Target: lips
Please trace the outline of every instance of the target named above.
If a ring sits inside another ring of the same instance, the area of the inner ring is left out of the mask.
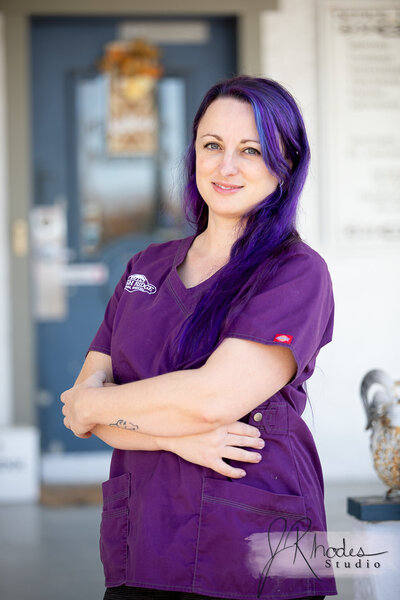
[[[212,182],[213,186],[219,191],[226,192],[231,191],[236,191],[243,188],[243,186],[240,186],[232,184],[228,184],[220,182]]]

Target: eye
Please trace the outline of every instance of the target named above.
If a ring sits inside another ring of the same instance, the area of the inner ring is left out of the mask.
[[[218,143],[214,142],[210,142],[206,144],[205,143],[204,148],[206,148],[212,150],[216,150],[220,147]]]
[[[249,147],[245,149],[244,152],[251,155],[261,155],[261,154],[257,149],[250,147]]]

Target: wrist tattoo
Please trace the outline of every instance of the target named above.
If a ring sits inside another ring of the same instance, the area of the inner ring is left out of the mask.
[[[114,426],[118,428],[129,430],[133,431],[139,429],[139,426],[123,419],[119,419],[114,423],[110,423],[109,426]]]

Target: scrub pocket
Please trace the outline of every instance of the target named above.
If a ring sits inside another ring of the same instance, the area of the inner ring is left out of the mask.
[[[268,577],[264,584],[261,575],[270,555],[268,543],[268,531],[288,531],[300,521],[299,529],[308,529],[304,524],[305,514],[304,498],[301,496],[277,494],[234,481],[206,477],[203,482],[194,588],[197,593],[213,595],[218,590],[219,595],[228,597],[259,598],[278,597],[289,592],[306,591],[308,587],[307,580],[292,579],[293,589],[289,579],[274,576]],[[270,543],[276,547],[276,537]]]
[[[127,562],[128,513],[129,511],[128,506],[130,491],[130,473],[124,473],[123,475],[110,479],[102,484],[103,498],[103,509],[100,530],[100,557],[103,564],[106,583],[106,585],[118,585],[125,582]]]

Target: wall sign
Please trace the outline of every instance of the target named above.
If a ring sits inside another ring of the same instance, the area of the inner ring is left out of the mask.
[[[332,2],[321,3],[319,16],[320,52],[320,119],[322,135],[321,165],[323,170],[323,185],[321,191],[326,209],[324,217],[324,235],[333,247],[346,249],[387,248],[400,247],[400,3],[358,2]]]

